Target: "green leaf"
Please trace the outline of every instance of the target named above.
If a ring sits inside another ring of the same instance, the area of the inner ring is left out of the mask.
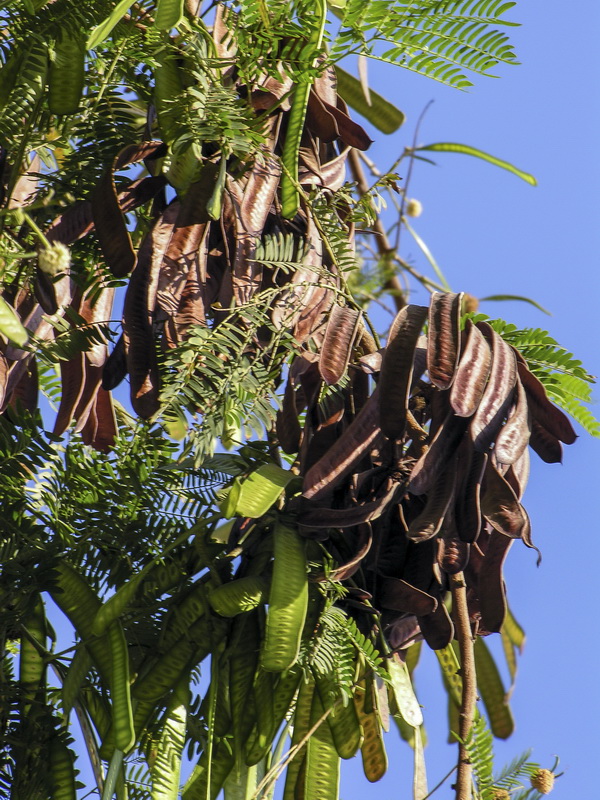
[[[502,739],[508,738],[514,730],[514,722],[510,708],[506,701],[506,693],[496,664],[487,646],[481,637],[476,638],[474,648],[478,689],[485,707],[493,735]]]
[[[534,176],[521,170],[510,163],[471,146],[457,143],[441,142],[415,148],[415,152],[429,151],[430,152],[446,152],[459,153],[472,156],[488,162],[498,167],[506,170],[514,174],[532,186],[536,186],[537,182]]]
[[[11,343],[19,347],[24,347],[27,343],[29,339],[28,333],[21,323],[14,309],[0,295],[0,333],[8,338]]]
[[[383,133],[390,134],[397,130],[405,121],[404,113],[372,89],[369,89],[371,105],[367,102],[360,80],[336,65],[337,88],[340,95],[349,105]]]
[[[181,20],[183,15],[183,0],[158,0],[156,9],[155,20],[155,24],[158,29],[168,31],[177,26]]]
[[[424,240],[420,236],[407,221],[406,217],[403,217],[402,222],[413,237],[415,241],[434,270],[440,282],[446,291],[452,291],[442,271]]]
[[[121,0],[106,19],[92,30],[87,42],[87,49],[92,49],[105,40],[116,26],[128,9],[133,4],[128,0]]]
[[[265,464],[260,467],[242,482],[240,492],[235,505],[235,511],[237,515],[255,518],[262,516],[270,509],[279,498],[290,481],[295,478],[295,474],[274,464]]]
[[[500,294],[496,295],[492,295],[481,298],[479,298],[481,302],[488,301],[515,301],[524,302],[530,304],[547,315],[552,316],[551,312],[549,311],[532,299],[524,296],[508,294]]]

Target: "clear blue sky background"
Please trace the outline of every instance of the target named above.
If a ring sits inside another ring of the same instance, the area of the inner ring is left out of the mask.
[[[390,165],[412,138],[416,120],[428,100],[434,101],[421,127],[419,142],[453,141],[469,144],[497,155],[534,174],[540,184],[534,189],[515,177],[464,155],[436,154],[437,168],[422,163],[415,168],[409,194],[422,201],[425,213],[413,224],[432,250],[453,289],[480,296],[503,293],[529,295],[554,314],[551,318],[522,303],[484,303],[481,310],[524,326],[543,327],[578,356],[595,376],[600,373],[599,299],[600,294],[599,161],[600,124],[598,46],[600,7],[590,0],[568,6],[558,0],[531,0],[519,3],[506,17],[523,24],[510,32],[522,66],[497,68],[498,80],[477,77],[469,93],[461,93],[393,67],[369,66],[372,85],[406,112],[406,125],[390,138],[371,132],[376,141],[369,154],[382,165]],[[536,569],[535,554],[517,543],[510,553],[506,570],[510,604],[528,636],[512,701],[517,728],[512,738],[497,745],[497,766],[532,747],[534,759],[549,767],[556,753],[565,772],[551,796],[556,800],[592,800],[600,795],[598,787],[598,743],[600,739],[600,697],[596,567],[600,554],[597,500],[600,489],[600,444],[578,428],[579,441],[565,450],[563,465],[545,465],[532,453],[532,475],[524,501],[532,520],[534,540],[543,552],[543,564]],[[431,788],[453,765],[455,746],[446,745],[445,702],[436,659],[426,652],[415,676],[429,735],[426,757]],[[364,782],[359,758],[343,766],[341,800],[405,800],[411,796],[411,753],[392,730],[386,738],[391,763],[385,780],[372,786]],[[405,236],[401,252],[426,271],[427,264],[410,238]],[[449,784],[433,796],[451,798]]]

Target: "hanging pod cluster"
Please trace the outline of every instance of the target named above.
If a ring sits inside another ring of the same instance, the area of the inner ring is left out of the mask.
[[[445,648],[454,638],[453,624],[445,602],[449,575],[464,571],[468,592],[470,613],[481,634],[501,630],[507,605],[501,567],[515,538],[533,547],[528,515],[520,501],[529,474],[529,446],[546,462],[561,461],[561,443],[572,444],[577,437],[565,415],[549,401],[543,387],[514,348],[507,344],[487,322],[466,320],[461,330],[461,294],[433,293],[429,307],[407,305],[392,323],[386,348],[362,356],[347,308],[331,313],[319,360],[301,356],[292,364],[278,422],[279,438],[285,450],[299,453],[297,466],[305,481],[297,519],[305,536],[328,540],[327,549],[339,559],[332,575],[341,580],[353,574],[383,615],[389,641],[396,648],[422,637],[435,649]],[[349,379],[322,401],[322,385],[340,379],[350,361]],[[296,421],[301,410],[306,410],[303,427]]]

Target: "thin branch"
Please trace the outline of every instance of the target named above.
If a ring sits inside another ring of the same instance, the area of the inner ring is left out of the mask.
[[[367,194],[370,188],[364,174],[357,151],[354,149],[350,149],[348,158],[353,176],[356,182],[361,195]],[[373,231],[377,234],[376,240],[379,253],[381,257],[390,259],[393,255],[395,251],[388,238],[384,227],[379,216],[372,226]],[[393,275],[386,280],[385,289],[392,294],[397,311],[400,311],[406,304],[405,294],[397,275]]]
[[[462,697],[459,718],[459,756],[457,766],[457,778],[455,786],[455,800],[472,800],[472,766],[465,743],[469,739],[475,715],[477,694],[476,674],[473,639],[467,602],[466,585],[463,572],[451,576],[452,606],[460,654],[462,685]]]

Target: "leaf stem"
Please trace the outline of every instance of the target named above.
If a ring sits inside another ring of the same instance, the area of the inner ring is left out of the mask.
[[[450,576],[452,597],[452,606],[460,655],[462,686],[462,696],[459,717],[459,754],[457,766],[457,779],[455,785],[455,800],[472,800],[472,767],[467,748],[465,744],[469,739],[475,715],[477,694],[476,672],[472,631],[470,621],[467,600],[467,591],[463,573],[460,572]]]

